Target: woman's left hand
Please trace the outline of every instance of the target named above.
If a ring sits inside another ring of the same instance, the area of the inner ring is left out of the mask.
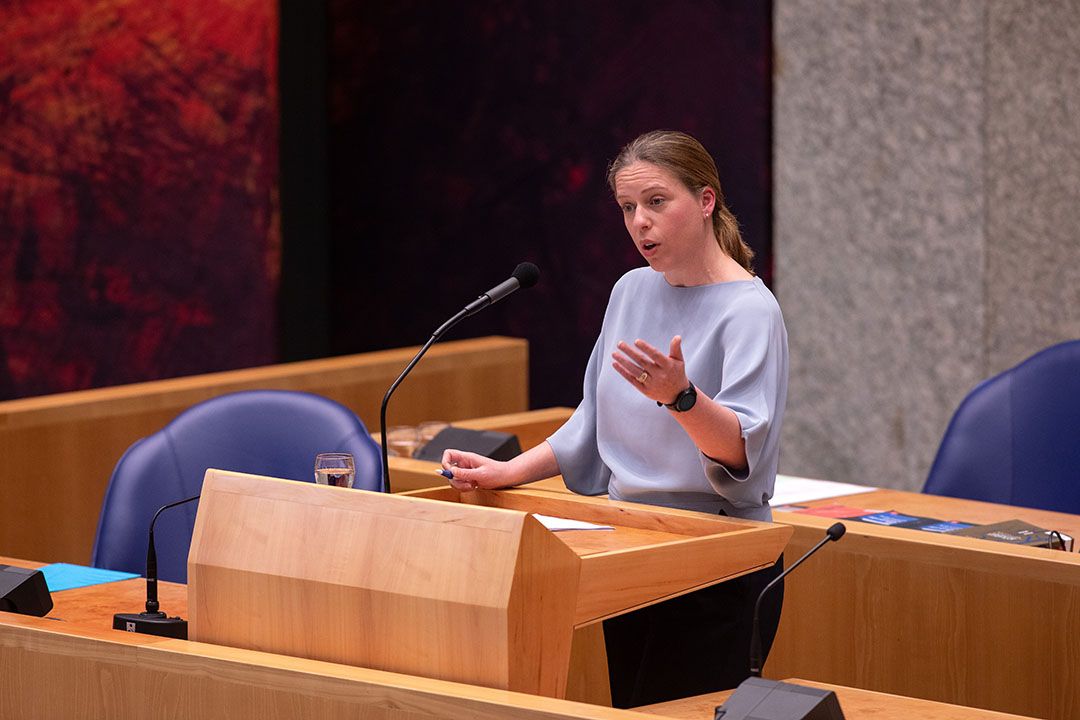
[[[648,343],[640,339],[635,340],[633,347],[621,340],[617,345],[618,351],[612,353],[613,368],[644,395],[652,400],[666,404],[672,403],[680,393],[690,385],[685,370],[684,361],[681,349],[681,336],[676,335],[671,341],[670,352],[666,355]]]

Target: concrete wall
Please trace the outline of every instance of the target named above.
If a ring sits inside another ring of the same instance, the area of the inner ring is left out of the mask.
[[[921,488],[953,410],[977,382],[1058,341],[1080,337],[1080,25],[1080,2],[1045,2],[1038,0],[775,0],[775,286],[789,328],[791,380],[780,472],[906,489]]]

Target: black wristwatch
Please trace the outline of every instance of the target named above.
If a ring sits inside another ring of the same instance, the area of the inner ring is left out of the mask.
[[[675,412],[686,412],[692,409],[696,403],[697,399],[697,392],[692,383],[687,388],[680,392],[672,403],[668,404],[657,401],[657,406],[666,407]]]

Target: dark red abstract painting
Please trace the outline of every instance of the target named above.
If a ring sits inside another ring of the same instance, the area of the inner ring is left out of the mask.
[[[277,4],[266,0],[164,0],[156,3],[121,0],[37,0],[0,3],[0,399],[262,364],[275,359],[275,304],[280,252],[277,213]]]

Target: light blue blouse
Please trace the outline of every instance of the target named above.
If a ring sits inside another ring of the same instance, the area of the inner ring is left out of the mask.
[[[773,493],[779,453],[780,428],[786,400],[788,368],[787,335],[778,303],[760,278],[692,287],[674,287],[651,268],[639,268],[626,273],[613,288],[600,334],[586,368],[583,400],[569,420],[548,439],[568,488],[587,495],[609,493],[611,498],[728,515],[759,520],[771,520],[768,502]],[[674,335],[681,335],[687,375],[698,390],[736,412],[745,439],[748,469],[736,474],[701,453],[668,410],[641,394],[611,367],[611,354],[620,340],[630,343],[639,338],[666,352]]]

